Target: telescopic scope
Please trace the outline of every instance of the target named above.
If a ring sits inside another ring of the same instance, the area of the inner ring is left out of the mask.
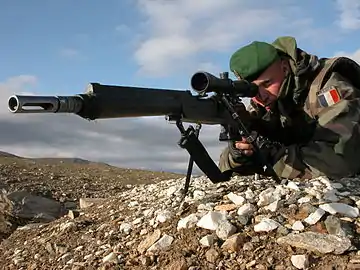
[[[200,95],[204,95],[207,93],[212,92],[226,94],[231,94],[235,95],[239,97],[255,97],[258,93],[258,86],[255,84],[245,80],[240,80],[234,81],[228,78],[228,72],[221,73],[220,78],[217,77],[210,73],[206,72],[196,72],[191,78],[191,87]]]

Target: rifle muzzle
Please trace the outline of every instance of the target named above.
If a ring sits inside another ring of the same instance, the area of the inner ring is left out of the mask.
[[[16,95],[12,95],[8,100],[8,109],[13,113],[77,113],[81,110],[83,105],[83,99],[79,96],[34,96]]]

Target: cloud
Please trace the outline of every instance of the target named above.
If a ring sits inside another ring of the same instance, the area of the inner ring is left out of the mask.
[[[115,28],[115,31],[120,34],[127,34],[131,32],[131,28],[128,26],[124,24],[119,24],[121,25],[117,25]]]
[[[189,156],[186,150],[180,148],[177,144],[180,138],[180,134],[176,126],[167,122],[164,117],[154,117],[111,119],[104,119],[93,121],[88,121],[75,115],[67,114],[11,114],[7,109],[7,100],[10,95],[28,92],[36,93],[32,87],[39,82],[35,76],[23,75],[10,78],[0,84],[1,101],[0,108],[0,124],[1,128],[0,145],[0,150],[27,157],[77,157],[95,161],[99,161],[122,167],[181,172],[185,173]],[[204,126],[200,135],[201,140],[208,149],[211,156],[217,162],[224,143],[218,142],[219,126]],[[195,172],[200,172],[195,165]]]
[[[7,102],[10,95],[17,94],[30,94],[33,90],[36,85],[37,87],[38,80],[35,76],[29,75],[19,75],[17,76],[11,77],[7,79],[3,82],[0,82],[0,101],[1,99],[0,108],[0,117],[4,116],[5,114],[9,112],[7,108]]]
[[[76,49],[72,48],[64,48],[60,50],[60,56],[61,56],[65,58],[69,58],[71,59],[80,57],[81,55],[80,51]]]
[[[347,30],[356,30],[360,29],[360,1],[356,0],[336,0],[336,6],[340,13],[339,15],[339,19],[337,22],[342,29]]]
[[[357,62],[359,65],[360,63],[360,49],[356,50],[356,51],[351,53],[347,52],[341,51],[335,53],[334,56],[342,56],[350,58]]]
[[[264,39],[287,33],[307,33],[318,30],[312,25],[312,21],[306,17],[307,12],[292,4],[292,1],[267,1],[233,0],[224,1],[212,0],[137,0],[138,8],[145,18],[143,23],[144,35],[135,52],[135,59],[139,65],[141,74],[145,74],[153,76],[165,76],[179,70],[184,70],[196,67],[198,62],[204,62],[200,59],[207,53],[227,53],[237,48],[243,43],[260,36]],[[304,38],[312,38],[314,35],[304,34]]]

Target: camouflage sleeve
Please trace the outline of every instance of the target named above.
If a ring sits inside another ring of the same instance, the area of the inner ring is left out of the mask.
[[[337,73],[333,73],[330,78],[324,86],[316,102],[318,109],[317,117],[318,121],[317,127],[315,133],[310,141],[305,144],[296,144],[282,147],[271,154],[272,163],[274,164],[274,168],[279,177],[291,179],[297,178],[304,179],[312,178],[324,175],[333,178],[344,177],[355,174],[360,172],[360,162],[356,159],[360,158],[360,91],[354,87],[345,80]],[[220,157],[219,167],[222,171],[231,170],[236,171],[241,168],[249,173],[253,173],[257,171],[256,166],[251,166],[246,169],[242,165],[234,161],[225,148]],[[336,101],[336,93],[339,94],[340,99]],[[333,88],[336,92],[330,93]]]
[[[279,176],[292,179],[295,178],[300,178],[304,179],[317,177],[323,175],[333,178],[346,177],[360,172],[360,163],[357,158],[360,158],[360,98],[360,91],[349,83],[339,73],[332,73],[330,78],[317,96],[316,104],[310,106],[317,106],[317,127],[315,133],[310,142],[304,145],[291,145],[281,150],[284,152],[276,160],[274,167]]]

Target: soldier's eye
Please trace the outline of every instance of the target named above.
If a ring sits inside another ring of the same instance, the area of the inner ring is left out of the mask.
[[[261,84],[262,86],[266,88],[270,86],[271,84],[271,79],[266,79],[268,80],[264,80]]]

